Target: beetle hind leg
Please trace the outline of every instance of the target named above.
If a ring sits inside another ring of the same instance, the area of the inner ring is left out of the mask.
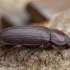
[[[1,54],[0,57],[5,55],[12,50],[16,48],[24,48],[24,46],[18,45],[17,45],[13,47]]]

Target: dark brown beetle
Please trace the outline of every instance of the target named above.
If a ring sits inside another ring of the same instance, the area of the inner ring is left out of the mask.
[[[57,51],[59,52],[57,53],[60,53],[63,59],[63,56],[60,51],[56,48],[56,46],[60,46],[67,45],[65,46],[70,47],[70,38],[64,33],[58,30],[52,29],[46,28],[48,27],[44,27],[30,26],[20,26],[16,27],[12,27],[5,29],[0,32],[0,43],[4,44],[8,44],[13,45],[15,46],[4,53],[5,54],[6,54],[11,50],[14,48],[17,48],[24,47],[28,48],[28,46],[31,46],[31,48],[35,48],[33,47],[37,48],[34,52],[33,51],[29,57],[34,54],[38,49],[39,51],[39,49],[44,47],[44,45],[46,45],[50,43],[51,44],[51,48],[52,47]]]

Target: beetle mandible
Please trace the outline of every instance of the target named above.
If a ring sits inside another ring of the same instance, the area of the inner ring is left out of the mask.
[[[8,44],[13,45],[15,46],[11,48],[5,52],[3,53],[6,54],[11,50],[15,48],[19,48],[24,47],[28,48],[28,46],[31,46],[31,48],[36,48],[36,50],[32,52],[30,56],[29,57],[32,55],[41,48],[44,48],[44,45],[46,45],[50,43],[52,48],[54,48],[57,52],[61,54],[62,58],[64,58],[59,49],[56,48],[56,46],[61,46],[65,45],[70,48],[70,38],[64,33],[58,30],[54,29],[50,29],[46,27],[32,26],[15,26],[17,27],[13,27],[7,28],[5,29],[0,32],[0,43],[4,44]]]

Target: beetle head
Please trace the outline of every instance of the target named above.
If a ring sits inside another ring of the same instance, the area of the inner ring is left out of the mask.
[[[66,43],[69,47],[70,45],[70,39],[66,34],[65,39],[66,39]]]

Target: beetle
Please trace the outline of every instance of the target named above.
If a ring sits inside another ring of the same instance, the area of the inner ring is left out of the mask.
[[[36,50],[31,53],[32,54],[27,57],[30,57],[32,55],[41,48],[44,48],[44,45],[52,44],[50,46],[55,49],[59,54],[60,52],[60,54],[64,60],[64,58],[62,54],[59,49],[56,48],[56,46],[62,46],[67,45],[65,46],[70,47],[70,39],[65,33],[55,29],[50,29],[46,27],[32,26],[16,26],[14,27],[10,27],[5,29],[0,32],[0,43],[2,44],[6,44],[13,45],[15,46],[11,48],[5,52],[4,51],[4,56],[6,54],[11,50],[15,48],[19,48],[24,47],[28,48],[29,45],[31,48],[36,48]]]

